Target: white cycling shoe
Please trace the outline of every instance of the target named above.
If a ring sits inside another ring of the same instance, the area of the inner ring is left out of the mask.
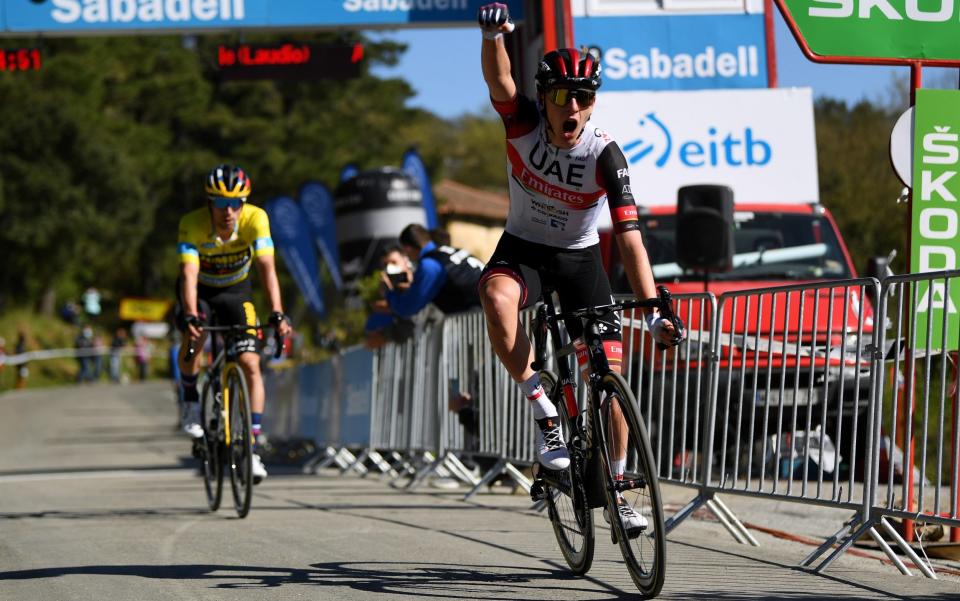
[[[539,462],[545,467],[552,470],[563,470],[568,468],[570,463],[569,454],[564,440],[559,417],[548,417],[536,421],[538,428],[536,434],[536,444],[538,451]]]
[[[199,402],[187,402],[183,404],[183,409],[181,421],[181,425],[182,431],[190,437],[196,439],[202,438],[204,433],[201,423],[200,410],[200,406]]]
[[[253,484],[256,485],[266,478],[268,474],[259,455],[255,453],[252,456],[252,468]]]
[[[631,506],[626,503],[624,499],[620,498],[618,505],[618,511],[621,522],[629,538],[634,538],[647,528],[648,524],[648,520],[642,515],[636,512]],[[603,507],[603,517],[606,522],[610,524],[609,508]]]

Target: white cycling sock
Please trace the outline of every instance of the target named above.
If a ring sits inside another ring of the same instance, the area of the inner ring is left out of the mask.
[[[615,475],[618,479],[622,479],[623,474],[625,470],[626,458],[618,459],[612,461],[612,467]]]
[[[558,415],[556,408],[547,396],[540,382],[539,373],[535,374],[520,384],[521,389],[526,397],[531,403],[534,419],[539,420],[548,417],[554,417]]]

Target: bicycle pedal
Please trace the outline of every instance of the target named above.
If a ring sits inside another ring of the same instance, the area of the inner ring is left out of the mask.
[[[567,476],[569,468],[567,468],[556,470],[543,465],[538,462],[539,469],[537,473],[538,478],[542,480],[547,477],[554,480],[559,480]]]
[[[192,442],[191,454],[193,458],[198,459],[203,459],[204,455],[204,452],[202,439],[193,439]]]
[[[544,500],[546,497],[546,492],[543,480],[535,480],[531,485],[530,490],[530,494],[532,501],[537,502]]]
[[[647,528],[644,526],[635,528],[627,529],[627,537],[632,540],[638,538],[643,532]]]

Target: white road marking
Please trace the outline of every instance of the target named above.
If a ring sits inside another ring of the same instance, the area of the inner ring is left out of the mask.
[[[56,472],[29,474],[21,474],[0,476],[0,484],[9,483],[42,481],[63,480],[99,479],[108,478],[155,478],[160,477],[164,478],[179,477],[196,474],[196,470],[187,468],[175,468],[158,470],[152,469],[95,470],[83,471]]]

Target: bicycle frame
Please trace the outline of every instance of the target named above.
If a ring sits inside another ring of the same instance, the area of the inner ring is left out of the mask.
[[[236,360],[228,360],[225,348],[217,352],[213,361],[207,369],[208,374],[217,374],[219,381],[219,390],[221,394],[221,422],[224,428],[224,444],[229,445],[231,441],[230,423],[228,418],[230,405],[229,388],[227,385],[228,377],[232,371],[242,369]]]
[[[228,378],[233,370],[243,370],[235,359],[227,359],[227,350],[231,345],[231,339],[246,330],[261,330],[265,326],[257,325],[233,325],[231,326],[207,326],[203,329],[212,335],[211,342],[214,358],[207,368],[207,374],[218,374],[222,405],[221,410],[221,421],[224,426],[224,443],[229,446],[231,439],[229,417],[230,400],[229,395]],[[282,340],[276,331],[275,336],[277,350],[274,356],[279,357],[282,352]],[[223,348],[218,349],[217,333],[223,334]],[[188,350],[188,355],[192,355],[195,351],[192,346]]]
[[[578,353],[573,341],[564,346],[560,346],[560,333],[559,320],[571,318],[584,319],[583,330],[590,374],[586,383],[593,390],[610,368],[599,333],[597,322],[601,314],[607,310],[618,311],[633,308],[654,308],[659,310],[661,316],[671,322],[678,333],[684,327],[673,312],[670,293],[662,286],[657,289],[659,295],[656,299],[623,301],[604,306],[580,309],[565,313],[558,313],[552,298],[552,290],[545,289],[543,295],[544,301],[539,305],[534,323],[534,342],[535,356],[532,368],[538,371],[544,367],[546,358],[546,333],[550,333],[553,347],[557,354],[559,385],[562,386],[563,396],[569,416],[579,415],[579,409],[574,390],[575,379],[568,362],[558,360],[569,355]]]
[[[546,335],[549,331],[556,358],[558,385],[561,389],[569,423],[564,425],[579,436],[583,442],[582,450],[587,461],[595,448],[594,425],[599,417],[599,409],[593,392],[600,389],[600,382],[605,374],[611,371],[599,332],[596,317],[588,316],[584,318],[584,329],[585,349],[578,350],[573,340],[562,346],[560,323],[564,316],[558,313],[555,304],[552,300],[541,303],[537,310],[534,333],[535,345],[535,361],[532,367],[538,371],[546,366]],[[581,412],[575,390],[576,379],[567,356],[586,352],[589,374],[586,382],[588,394],[585,410]],[[602,494],[595,486],[604,485],[594,479],[600,475],[591,470],[586,475],[592,479],[587,481],[588,495],[595,497]],[[608,451],[604,448],[599,450],[605,461],[609,462]],[[583,413],[584,420],[577,419]],[[553,482],[562,486],[563,482]]]
[[[561,334],[559,323],[565,316],[558,313],[552,301],[540,303],[534,323],[535,357],[533,368],[538,371],[546,365],[546,334],[549,332],[556,355],[559,381],[568,415],[572,418],[580,413],[574,387],[576,382],[575,375],[566,359],[569,355],[583,352],[576,349],[574,341],[560,346]],[[596,317],[586,316],[584,320],[584,342],[590,370],[587,382],[588,390],[596,390],[598,385],[604,374],[611,371],[607,357],[603,349],[603,342],[600,336]]]

